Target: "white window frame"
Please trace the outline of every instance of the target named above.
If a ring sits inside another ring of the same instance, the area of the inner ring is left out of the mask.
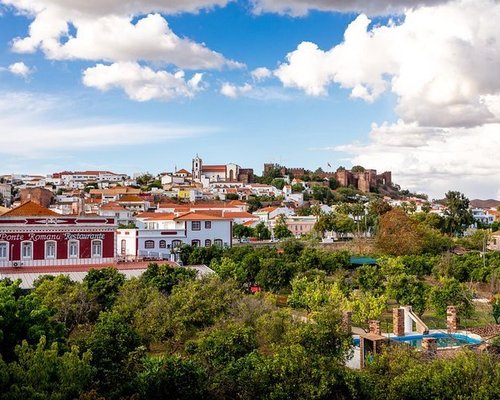
[[[79,258],[80,248],[80,242],[76,240],[71,240],[69,241],[68,242],[68,258]],[[77,245],[76,246],[76,254],[71,254],[71,249],[73,244]]]
[[[201,241],[197,239],[195,239],[191,241],[191,246],[194,247],[201,247]]]
[[[150,240],[145,240],[144,244],[144,248],[148,250],[154,249],[155,247],[155,242],[156,241],[148,239]],[[152,246],[150,246],[150,243],[152,243]]]
[[[212,225],[212,222],[210,221],[205,221],[204,224],[204,228],[207,229],[211,229]]]
[[[200,231],[201,229],[201,221],[191,221],[191,230],[194,231]],[[195,223],[197,227],[196,229],[195,227]]]
[[[1,253],[0,254],[0,260],[8,260],[9,258],[9,242],[0,242],[0,248],[4,248],[5,250],[5,254],[3,257]]]
[[[21,244],[21,258],[24,260],[32,260],[33,258],[33,242],[31,241],[22,241]],[[29,256],[25,256],[25,250],[24,252],[25,246],[29,246],[30,252]]]
[[[92,258],[102,258],[103,250],[103,241],[98,239],[95,239],[91,241],[91,252]],[[100,251],[99,254],[95,253],[94,250],[94,245],[96,244],[99,243],[99,247]]]
[[[222,239],[215,239],[214,242],[214,246],[216,246],[223,247],[223,243],[224,243]]]
[[[57,257],[57,243],[54,241],[45,241],[44,246],[44,253],[45,259],[56,259]],[[53,254],[49,255],[49,250],[48,252],[49,246],[49,245],[53,245]]]
[[[211,247],[212,245],[212,241],[210,239],[206,239],[204,243],[205,247]]]

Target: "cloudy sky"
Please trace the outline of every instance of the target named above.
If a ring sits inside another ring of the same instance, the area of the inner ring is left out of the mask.
[[[392,170],[395,181],[407,188],[439,198],[449,189],[464,191],[469,197],[500,198],[500,6],[499,0],[414,1],[402,0],[93,0],[0,0],[0,173],[49,173],[65,169],[105,169],[132,174],[140,171],[159,172],[183,167],[190,169],[190,159],[197,153],[208,163],[237,163],[261,172],[264,161],[315,169],[359,164],[382,171]]]

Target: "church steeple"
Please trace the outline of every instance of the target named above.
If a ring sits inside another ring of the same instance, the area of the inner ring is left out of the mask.
[[[202,164],[202,160],[197,153],[195,158],[193,158],[192,165],[192,176],[194,180],[201,180]]]

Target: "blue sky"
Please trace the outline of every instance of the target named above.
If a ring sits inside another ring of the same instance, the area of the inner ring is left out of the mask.
[[[478,25],[468,20],[500,13],[496,0],[421,1],[380,1],[377,6],[365,1],[279,0],[228,1],[224,0],[147,0],[139,2],[111,0],[104,5],[96,0],[84,3],[59,0],[0,0],[0,127],[0,173],[49,173],[67,169],[105,169],[132,174],[141,171],[157,172],[190,166],[191,159],[197,152],[207,164],[235,162],[260,174],[264,161],[309,168],[359,164],[380,170],[392,169],[396,181],[408,188],[438,197],[448,189],[462,190],[472,197],[499,197],[500,178],[491,180],[500,167],[491,145],[500,144],[497,132],[500,111],[500,92],[495,75],[474,71],[475,64],[462,56],[478,54],[490,69],[500,65],[498,50],[485,49],[489,40],[500,38],[499,29],[493,24]],[[471,142],[481,144],[471,152]]]

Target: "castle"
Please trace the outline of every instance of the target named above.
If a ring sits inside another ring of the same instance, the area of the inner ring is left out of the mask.
[[[387,171],[380,174],[379,175],[375,169],[370,169],[348,170],[340,168],[335,172],[322,172],[315,174],[324,179],[335,178],[341,187],[345,187],[352,186],[358,190],[367,193],[381,185],[392,185],[392,175],[391,171]],[[303,168],[291,168],[280,166],[280,173],[282,176],[291,174],[297,178],[306,175],[306,170]],[[265,163],[263,174],[267,175],[272,169],[276,167],[275,164],[269,163]]]

